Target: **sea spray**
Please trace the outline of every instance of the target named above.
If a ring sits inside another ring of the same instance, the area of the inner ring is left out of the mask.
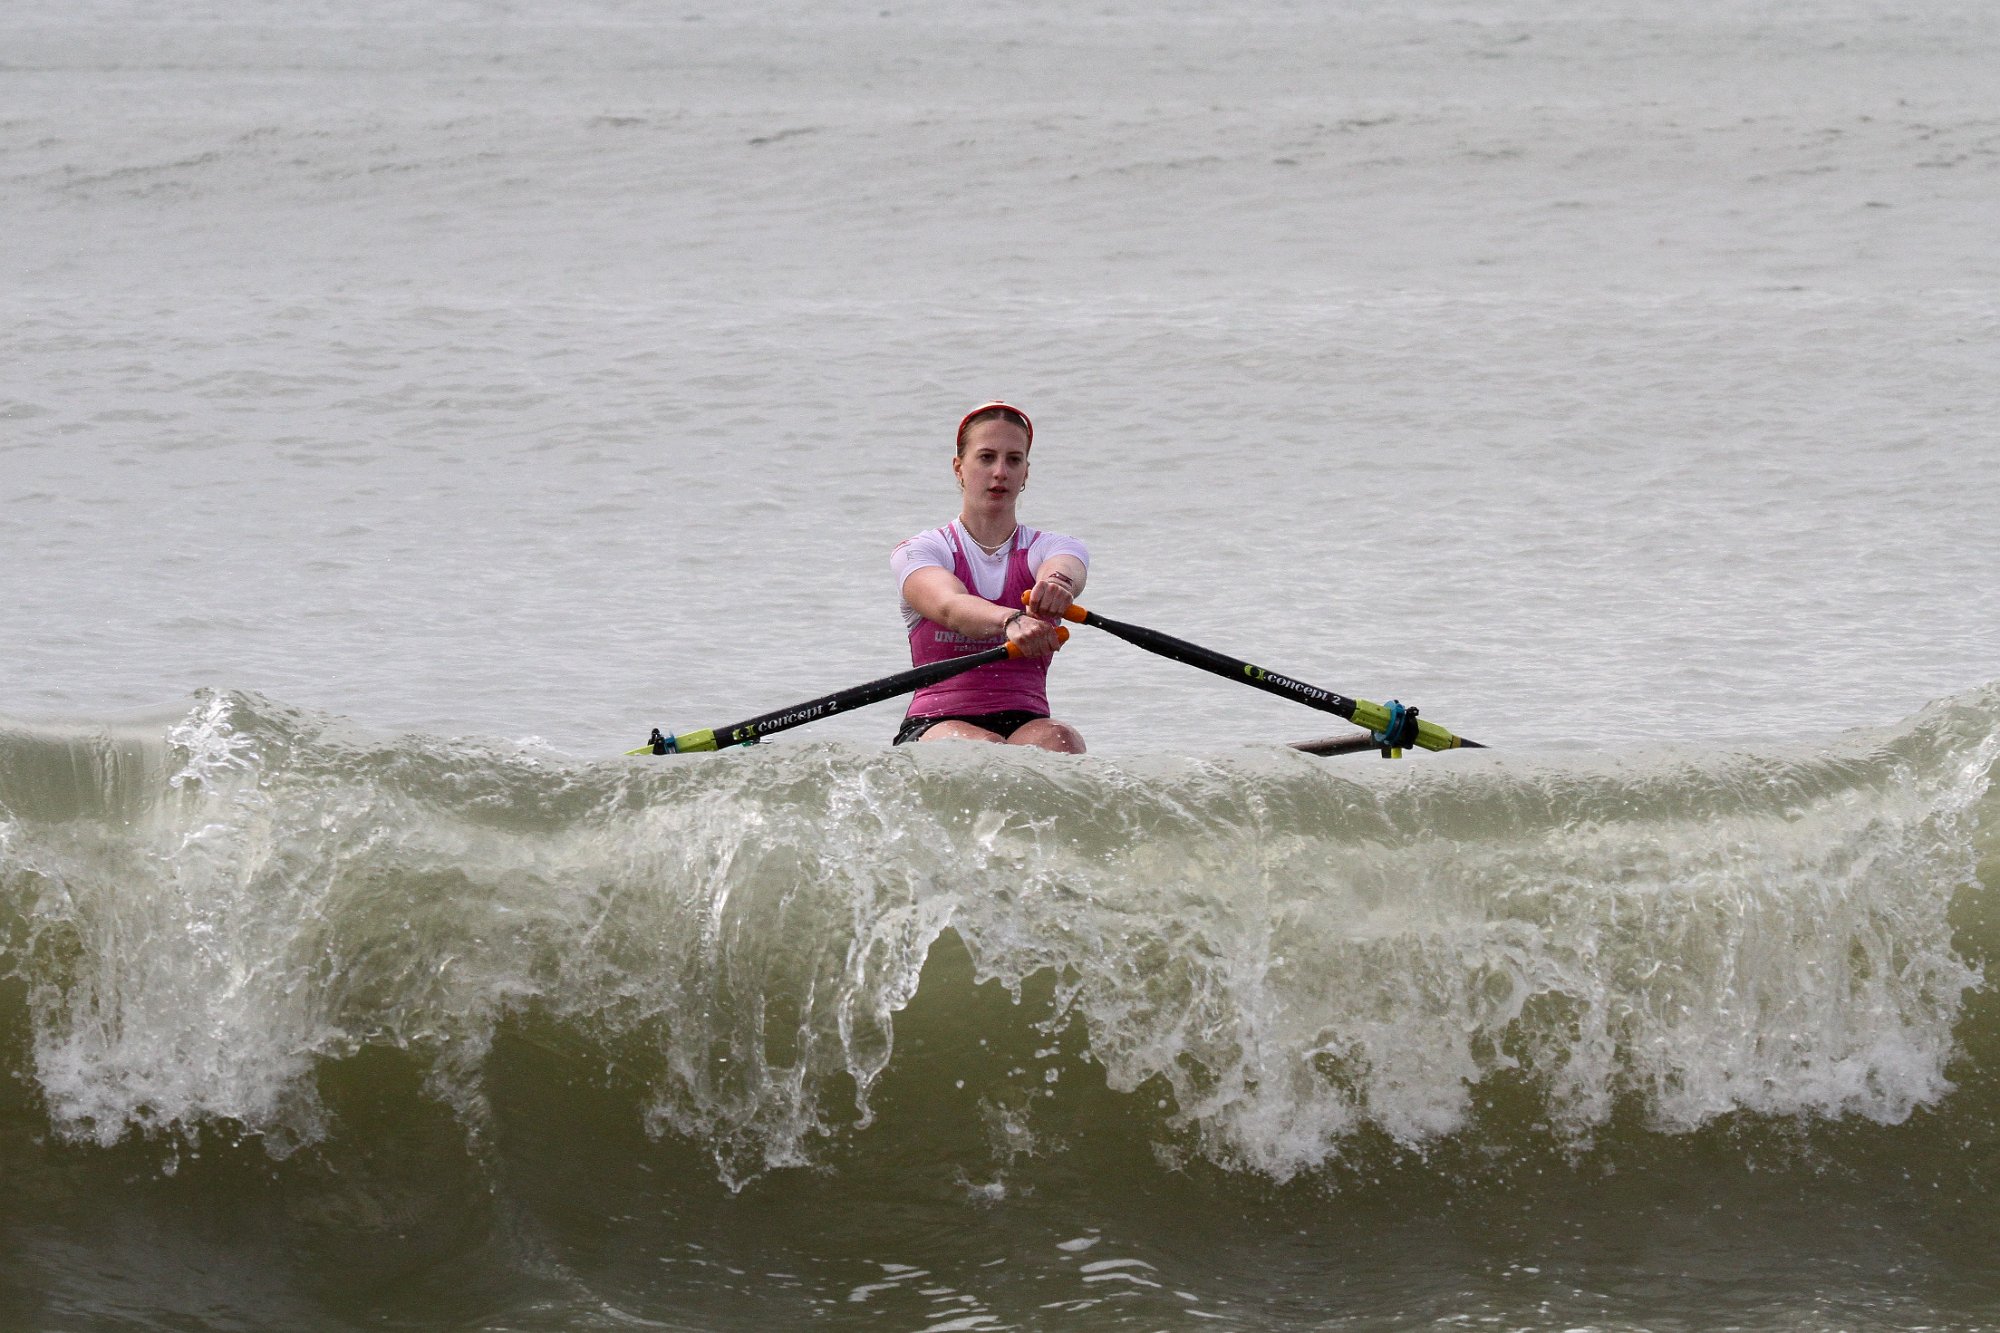
[[[249,693],[204,693],[168,715],[0,729],[0,1152],[0,1244],[41,1305],[0,1311],[20,1326],[81,1327],[131,1308],[258,1309],[267,1323],[337,1328],[391,1307],[423,1326],[611,1327],[632,1311],[702,1311],[687,1327],[763,1327],[806,1319],[977,1327],[1171,1326],[1198,1313],[1225,1328],[1324,1327],[1324,1291],[1385,1327],[1465,1309],[1467,1281],[1590,1303],[1571,1257],[1658,1305],[1641,1260],[1663,1243],[1711,1284],[1757,1281],[1774,1257],[1818,1278],[1884,1271],[1867,1302],[1876,1323],[1915,1270],[1936,1309],[1985,1309],[1993,1244],[2000,1019],[1980,972],[1993,947],[1989,820],[2000,689],[1948,698],[1900,727],[1811,747],[1429,756],[1399,764],[1328,762],[1273,748],[1103,761],[963,745],[884,750],[810,741],[712,755],[574,762],[525,745],[366,731]],[[1714,1295],[1669,1307],[1691,1326]]]
[[[558,1047],[609,1061],[645,1087],[649,1130],[703,1144],[728,1181],[813,1162],[830,1135],[869,1132],[872,1099],[933,945],[951,930],[981,981],[1046,988],[1048,1027],[1076,1026],[1109,1088],[1158,1111],[1155,1150],[1282,1180],[1335,1163],[1364,1131],[1416,1149],[1464,1131],[1482,1088],[1504,1079],[1535,1087],[1548,1133],[1581,1149],[1627,1104],[1658,1130],[1681,1134],[1731,1114],[1897,1122],[1946,1095],[1961,998],[1981,974],[1954,949],[1948,908],[1972,878],[1971,830],[1992,761],[1995,693],[1943,702],[1898,733],[1761,753],[1664,750],[1612,757],[1463,755],[1380,768],[1257,750],[1109,763],[959,746],[885,752],[812,742],[717,756],[573,763],[513,747],[366,733],[247,694],[207,694],[167,727],[7,728],[1,883],[32,1028],[31,1074],[57,1130],[88,1143],[236,1125],[281,1154],[331,1134],[314,1070],[374,1045],[415,1053],[436,1095],[477,1135],[491,1044],[503,1024],[530,1022]]]

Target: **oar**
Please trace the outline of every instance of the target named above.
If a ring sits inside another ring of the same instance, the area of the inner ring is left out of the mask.
[[[627,751],[627,755],[684,753],[710,751],[758,741],[762,737],[914,691],[981,666],[1020,656],[1018,645],[1009,643],[972,654],[914,668],[735,724],[668,736],[655,727],[646,745]],[[1067,641],[1068,631],[1058,627],[1061,640]]]
[[[1093,626],[1146,650],[1335,715],[1359,725],[1373,734],[1365,747],[1356,737],[1352,748],[1376,748],[1391,758],[1410,745],[1435,751],[1457,748],[1485,748],[1478,743],[1458,736],[1432,722],[1419,720],[1417,709],[1392,700],[1386,705],[1349,697],[1299,681],[1148,628],[1111,619],[1072,604],[1064,614],[1067,620]],[[1341,742],[1306,742],[1297,747],[1313,753],[1346,753],[1346,748]]]

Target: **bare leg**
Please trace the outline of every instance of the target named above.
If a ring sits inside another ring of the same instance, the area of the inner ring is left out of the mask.
[[[1008,744],[1034,746],[1055,752],[1080,754],[1086,751],[1085,741],[1074,726],[1052,719],[1044,718],[1032,720],[1016,730],[1007,740]]]

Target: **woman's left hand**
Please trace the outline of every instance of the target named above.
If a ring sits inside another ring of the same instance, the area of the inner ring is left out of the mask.
[[[1044,575],[1037,579],[1030,592],[1027,608],[1032,615],[1045,621],[1059,622],[1072,603],[1074,594],[1068,583],[1059,577]]]

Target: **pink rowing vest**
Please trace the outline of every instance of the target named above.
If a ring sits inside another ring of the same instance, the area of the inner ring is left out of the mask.
[[[907,716],[974,716],[1019,710],[1047,716],[1046,678],[1051,658],[1014,658],[980,667],[922,689],[913,696]],[[1005,643],[1005,636],[974,640],[924,618],[909,634],[913,667],[975,653]],[[1037,534],[1022,526],[1015,533],[999,605],[1017,609],[1035,581],[1026,552]],[[953,571],[963,586],[977,595],[977,585],[953,524],[941,529],[953,553]]]

